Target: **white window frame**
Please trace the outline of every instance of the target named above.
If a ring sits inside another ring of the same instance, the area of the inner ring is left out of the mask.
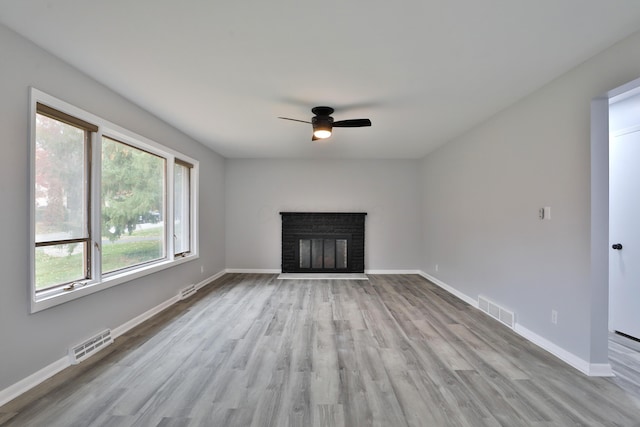
[[[197,160],[119,126],[34,88],[30,88],[29,132],[30,144],[30,276],[29,284],[30,310],[33,313],[107,289],[199,258],[199,244],[198,240],[199,164]],[[36,292],[35,284],[35,151],[37,102],[64,113],[98,126],[98,131],[91,134],[92,153],[91,182],[91,242],[90,246],[92,278],[68,290],[58,288]],[[100,253],[102,240],[101,225],[101,152],[102,136],[108,137],[162,157],[166,160],[164,205],[165,237],[164,242],[166,255],[163,259],[112,273],[102,275]],[[190,179],[191,204],[190,208],[191,230],[191,252],[177,258],[174,253],[174,220],[173,216],[174,196],[174,163],[176,159],[192,164]]]
[[[190,222],[189,220],[189,251],[177,253],[175,253],[175,246],[172,248],[174,253],[174,257],[180,257],[180,258],[188,256],[194,251],[194,242],[196,228],[193,223],[194,213],[189,211]],[[193,180],[195,175],[194,170],[194,165],[186,161],[182,158],[179,157],[175,159],[174,164],[180,164],[188,168],[189,172],[189,201],[194,200],[195,195],[194,192],[194,184]],[[175,226],[175,200],[172,200],[172,204],[170,207],[173,211],[173,226]],[[194,208],[192,202],[188,209]],[[175,198],[175,187],[173,188],[173,195]],[[175,244],[175,238],[171,238],[172,242]],[[173,230],[173,236],[175,236],[175,228]],[[173,185],[175,185],[175,177],[171,177],[174,178]],[[174,171],[172,173],[176,171],[174,167]]]

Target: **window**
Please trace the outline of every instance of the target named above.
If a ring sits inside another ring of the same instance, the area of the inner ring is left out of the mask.
[[[32,312],[37,311],[116,285],[197,257],[196,233],[197,161],[40,92],[32,88],[32,218],[33,251],[32,256]]]
[[[105,274],[160,259],[165,257],[164,197],[165,191],[165,159],[161,157],[104,136],[102,142],[102,175],[101,182],[102,202],[101,206],[102,252],[102,270]]]
[[[89,249],[90,243],[90,133],[98,129],[93,125],[77,120],[72,120],[67,116],[39,104],[37,108],[36,121],[35,156],[35,289],[44,290],[60,284],[66,284],[88,279],[91,275],[90,253]]]

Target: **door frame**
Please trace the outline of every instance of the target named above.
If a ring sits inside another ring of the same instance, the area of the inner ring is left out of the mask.
[[[594,369],[593,375],[612,375],[608,359],[609,307],[609,129],[609,104],[613,101],[625,98],[640,93],[640,77],[623,85],[609,91],[599,97],[594,98],[591,103],[591,137],[590,144],[591,166],[591,205],[590,209],[591,217],[590,231],[591,237],[591,281],[590,285],[591,297],[591,313],[590,320],[591,340],[590,357],[591,365]]]

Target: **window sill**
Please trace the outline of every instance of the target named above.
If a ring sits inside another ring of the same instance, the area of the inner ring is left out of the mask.
[[[35,313],[97,292],[158,272],[199,258],[197,254],[181,257],[171,260],[166,260],[151,264],[132,270],[104,277],[101,282],[90,282],[84,286],[71,290],[65,291],[61,290],[57,292],[39,296],[33,295],[31,301],[31,313]]]

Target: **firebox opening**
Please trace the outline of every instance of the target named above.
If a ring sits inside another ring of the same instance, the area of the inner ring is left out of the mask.
[[[298,265],[301,270],[307,269],[320,270],[346,270],[348,267],[348,238],[339,239],[335,238],[302,238],[298,240]]]

